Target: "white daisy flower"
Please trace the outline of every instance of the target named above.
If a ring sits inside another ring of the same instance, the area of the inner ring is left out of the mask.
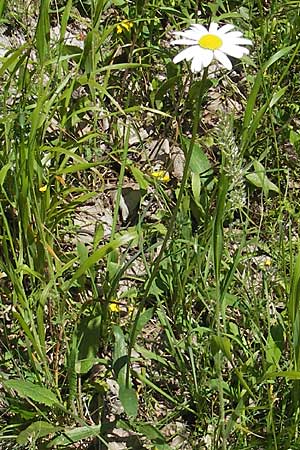
[[[208,29],[199,24],[192,25],[187,31],[173,33],[180,38],[171,42],[172,45],[187,45],[188,47],[180,52],[173,60],[175,64],[180,62],[184,59],[188,61],[192,60],[191,67],[192,72],[200,72],[203,68],[208,67],[213,60],[217,61],[228,70],[232,69],[232,64],[227,55],[237,58],[241,58],[244,54],[249,54],[249,50],[241,45],[253,45],[250,40],[242,37],[241,31],[232,31],[235,25],[227,24],[220,27],[217,23],[211,23]]]

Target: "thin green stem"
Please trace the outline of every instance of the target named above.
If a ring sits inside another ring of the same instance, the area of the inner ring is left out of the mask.
[[[225,328],[225,312],[222,306],[222,290],[220,277],[221,273],[221,264],[223,252],[223,229],[224,211],[226,203],[226,195],[228,190],[229,182],[228,178],[222,171],[219,183],[219,189],[216,210],[213,227],[213,242],[214,270],[216,290],[216,307],[215,311],[216,327],[216,334],[220,342],[222,335],[222,323]],[[218,378],[219,396],[219,405],[220,411],[219,415],[220,423],[221,449],[226,450],[227,446],[226,442],[225,423],[225,410],[223,386],[222,365],[222,361],[223,359],[221,350],[220,349],[216,355],[216,370]]]
[[[197,101],[196,102],[192,132],[192,136],[186,157],[182,179],[178,196],[170,221],[166,234],[159,253],[154,263],[153,271],[145,288],[145,293],[144,298],[147,298],[153,282],[157,274],[161,260],[173,232],[178,212],[180,207],[184,192],[189,173],[190,162],[193,151],[194,146],[198,132],[201,115],[201,108],[203,97],[205,90],[205,86],[207,77],[208,69],[206,68],[203,73],[202,80]]]
[[[186,156],[182,179],[177,199],[169,224],[168,228],[159,253],[154,262],[152,272],[145,287],[145,291],[134,320],[129,342],[128,354],[129,358],[133,347],[136,336],[136,331],[139,317],[149,295],[150,290],[158,272],[161,261],[174,230],[175,223],[182,200],[187,180],[188,179],[190,162],[200,123],[202,102],[205,91],[208,72],[208,68],[206,68],[203,73],[198,96],[196,101],[193,122],[192,135]],[[127,383],[129,383],[129,364],[127,370]]]

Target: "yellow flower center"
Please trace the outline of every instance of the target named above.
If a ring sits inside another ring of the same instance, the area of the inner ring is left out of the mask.
[[[218,36],[211,34],[206,34],[199,39],[198,43],[201,47],[206,49],[213,50],[219,49],[222,45],[223,44],[222,39]]]

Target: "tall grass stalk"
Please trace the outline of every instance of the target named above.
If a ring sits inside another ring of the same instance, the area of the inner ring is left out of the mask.
[[[218,197],[213,228],[213,239],[212,243],[213,247],[213,253],[214,269],[216,292],[216,308],[215,313],[216,327],[216,331],[219,342],[220,341],[224,332],[226,332],[226,326],[225,309],[224,309],[221,301],[222,297],[221,276],[221,264],[223,252],[223,228],[224,212],[226,203],[226,199],[229,183],[227,176],[223,173],[220,175]],[[223,357],[220,349],[216,356],[216,369],[219,382],[218,386],[219,390],[220,418],[220,425],[221,443],[223,450],[227,449],[225,430],[225,418],[224,395],[223,388],[222,361]],[[221,316],[222,318],[222,324],[221,321]]]

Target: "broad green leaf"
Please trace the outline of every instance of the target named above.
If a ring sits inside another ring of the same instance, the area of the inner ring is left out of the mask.
[[[6,0],[0,0],[0,18],[2,18],[2,15],[5,9],[6,4]]]
[[[144,175],[143,172],[133,165],[130,165],[130,169],[134,178],[139,185],[140,189],[145,190],[149,187],[149,184]]]
[[[294,145],[298,142],[300,141],[300,133],[298,132],[293,131],[295,130],[290,130],[289,138],[289,142],[293,145]]]
[[[227,358],[230,362],[232,359],[231,348],[231,344],[230,340],[226,337],[218,336],[214,335],[216,336],[212,336],[212,348],[213,354],[215,354],[220,350]]]
[[[61,174],[65,174],[83,171],[97,166],[98,164],[99,166],[99,162],[91,163],[86,162],[86,163],[79,164],[68,166],[67,167],[57,171],[56,172],[57,175]]]
[[[52,448],[55,446],[65,446],[77,442],[81,440],[85,440],[91,437],[100,436],[100,425],[94,425],[90,426],[84,426],[63,431],[61,435],[52,440],[47,446],[47,448]]]
[[[137,415],[138,409],[138,401],[136,392],[132,387],[120,386],[119,391],[119,398],[126,413],[129,417],[133,417],[134,419]]]
[[[113,358],[114,368],[120,388],[126,386],[126,369],[128,356],[127,351],[127,347],[122,329],[118,326],[114,325],[113,327],[113,331],[115,339]]]
[[[273,367],[273,370],[276,369],[280,359],[281,355],[281,351],[274,341],[271,335],[269,335],[267,341],[265,350],[266,356],[266,361],[270,364],[270,368]]]
[[[50,5],[50,0],[40,0],[40,6],[38,22],[36,30],[36,44],[38,52],[39,58],[43,65],[49,53],[50,29],[49,13]]]
[[[31,382],[18,379],[14,379],[12,380],[2,381],[6,388],[12,389],[16,391],[21,397],[27,397],[36,402],[41,403],[45,405],[50,406],[58,405],[59,401],[54,393],[48,389],[37,384]]]
[[[163,100],[165,94],[169,92],[176,84],[180,76],[181,75],[176,75],[166,80],[160,85],[155,94],[155,100]]]
[[[99,346],[99,343],[101,331],[101,327],[102,315],[82,319],[78,329],[77,339],[79,344],[78,351],[78,360],[90,359],[94,359],[96,357]]]
[[[200,207],[200,199],[201,185],[201,181],[199,173],[197,173],[193,172],[191,177],[192,185],[192,191],[194,200],[198,207],[199,205]]]
[[[138,404],[136,392],[134,390],[131,386],[130,378],[128,381],[126,378],[127,373],[128,357],[128,353],[124,335],[122,329],[118,326],[113,326],[113,331],[115,338],[114,350],[113,354],[114,370],[116,374],[119,387],[119,398],[126,413],[130,417],[136,417],[138,408]]]
[[[30,425],[17,436],[16,442],[20,445],[27,445],[29,446],[31,442],[48,435],[56,432],[63,428],[56,426],[44,421],[36,421]]]
[[[105,366],[107,365],[107,361],[105,359],[99,358],[88,358],[86,359],[78,360],[75,365],[76,373],[81,374],[85,374],[96,364],[101,364]]]
[[[274,183],[270,181],[266,174],[265,168],[264,167],[259,161],[255,160],[254,159],[253,164],[255,171],[254,173],[246,174],[245,176],[247,180],[255,186],[261,188],[263,191],[265,196],[267,197],[269,193],[269,191],[273,191],[274,192],[279,193],[279,189]]]
[[[203,177],[207,177],[208,175],[212,173],[212,168],[207,156],[199,144],[195,143],[193,147],[193,151],[190,162],[190,168],[193,173],[200,174],[202,178]],[[190,139],[185,137],[183,137],[183,141],[185,148],[189,148],[190,143]]]

